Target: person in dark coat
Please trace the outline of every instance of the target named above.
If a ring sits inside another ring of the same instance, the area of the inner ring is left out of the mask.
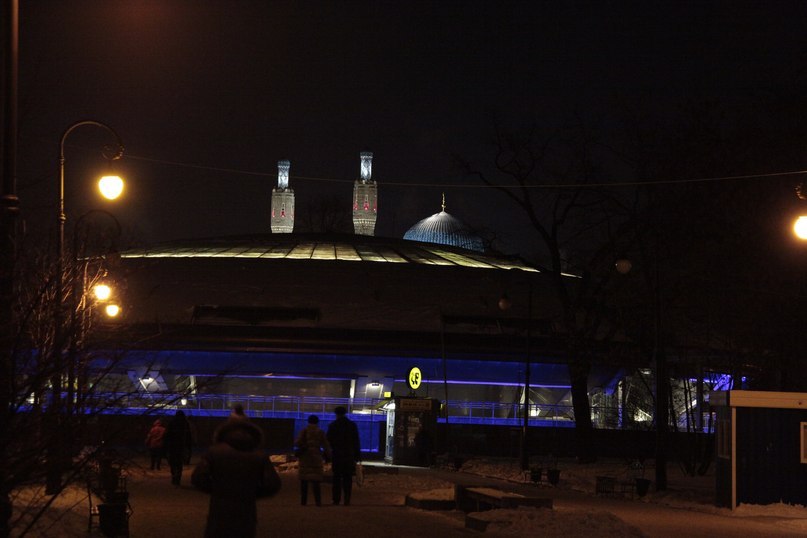
[[[249,417],[246,416],[243,406],[240,404],[235,404],[231,410],[228,419],[214,430],[213,437],[214,444],[216,439],[219,435],[220,430],[229,424],[233,421],[241,420],[244,421],[249,421]]]
[[[171,481],[174,486],[179,487],[180,485],[186,451],[190,451],[192,444],[192,436],[189,422],[182,410],[178,410],[167,425],[164,437],[164,445],[171,472]]]
[[[256,499],[275,495],[281,487],[281,481],[270,460],[260,449],[263,436],[261,430],[247,419],[230,419],[216,431],[213,446],[201,458],[192,475],[192,485],[211,494],[204,538],[252,538],[256,536],[257,516]]]
[[[246,416],[244,408],[242,404],[235,404],[232,409],[230,415],[230,419],[237,419],[248,420],[248,417]]]
[[[161,461],[163,456],[164,436],[166,429],[163,425],[161,420],[157,418],[154,422],[147,435],[145,442],[150,454],[151,463],[150,470],[159,470],[161,466]]]
[[[331,447],[333,476],[332,498],[333,504],[338,505],[344,496],[344,505],[350,505],[353,477],[356,472],[356,465],[360,460],[360,443],[358,429],[355,423],[346,417],[346,407],[339,406],[334,409],[337,418],[329,426],[327,432],[327,438]]]
[[[316,415],[310,415],[307,427],[301,431],[294,444],[298,447],[299,459],[299,475],[301,491],[301,505],[307,505],[308,484],[311,483],[315,504],[321,507],[321,483],[324,479],[324,461],[330,459],[331,451],[325,434],[318,426],[319,420]]]

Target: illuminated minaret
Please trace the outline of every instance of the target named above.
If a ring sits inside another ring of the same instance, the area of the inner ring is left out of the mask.
[[[278,161],[278,186],[272,190],[271,214],[271,229],[273,233],[289,233],[293,232],[294,224],[294,191],[288,187],[290,163],[288,160]]]
[[[373,154],[370,152],[360,152],[361,166],[361,177],[354,182],[353,205],[353,218],[354,232],[359,235],[364,235],[373,236],[377,214],[377,184],[372,178],[372,162]]]

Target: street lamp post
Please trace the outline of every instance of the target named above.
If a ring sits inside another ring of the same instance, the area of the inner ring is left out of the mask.
[[[111,134],[115,139],[117,147],[105,146],[103,149],[104,156],[113,161],[120,159],[123,155],[124,147],[120,137],[112,128],[103,123],[93,120],[81,120],[68,127],[61,136],[60,142],[59,165],[58,211],[57,264],[57,289],[61,291],[62,275],[62,268],[64,256],[64,230],[66,218],[64,204],[65,164],[64,148],[67,137],[76,129],[86,125],[90,125],[102,128]],[[104,181],[108,178],[113,178],[117,176],[106,176],[101,180],[106,183],[113,181],[119,185],[123,184],[120,178]],[[109,153],[110,150],[114,150],[114,153]]]
[[[68,355],[67,415],[72,416],[74,403],[82,399],[85,386],[85,372],[78,359],[78,351],[87,330],[88,319],[86,315],[90,295],[94,297],[93,302],[97,301],[106,302],[110,300],[112,291],[108,284],[97,282],[98,273],[92,286],[88,280],[88,270],[93,261],[105,275],[106,271],[98,262],[106,257],[102,254],[94,256],[87,251],[89,234],[85,233],[80,237],[81,225],[88,216],[102,215],[109,219],[113,226],[109,246],[103,249],[107,254],[116,252],[115,241],[120,237],[122,230],[120,223],[112,213],[101,209],[93,209],[80,216],[76,221],[73,232],[72,263],[76,264],[77,273],[72,279],[70,311],[70,321],[71,335]],[[86,292],[92,288],[92,295]],[[98,289],[103,289],[103,295]],[[79,247],[82,243],[81,253]]]
[[[530,409],[529,399],[530,393],[531,371],[531,335],[532,313],[532,283],[528,280],[528,308],[526,334],[525,371],[524,412],[522,427],[521,466],[522,470],[529,470],[528,437],[528,432]]]
[[[661,318],[662,310],[658,254],[657,248],[653,263],[652,272],[650,279],[653,297],[653,358],[656,370],[655,381],[655,417],[656,425],[655,448],[655,475],[657,492],[667,490],[667,448],[669,427],[668,425],[670,412],[668,399],[669,395],[667,388],[668,380],[666,355],[661,340]],[[619,273],[625,275],[631,271],[632,263],[626,258],[622,257],[616,261],[615,266]],[[701,408],[699,399],[699,414]]]
[[[7,0],[3,5],[2,27],[3,57],[2,93],[3,97],[2,179],[2,191],[0,199],[0,423],[9,425],[14,391],[13,360],[14,309],[13,305],[16,256],[17,219],[19,211],[19,199],[16,192],[17,132],[17,102],[19,42],[19,0]],[[0,493],[0,536],[6,536],[10,531],[9,521],[12,515],[12,502],[8,489],[4,487]],[[12,472],[8,463],[9,443],[4,442],[0,454],[0,484],[6,485]],[[9,434],[7,426],[0,430],[0,435]]]
[[[527,304],[526,339],[524,369],[524,396],[522,416],[522,425],[520,435],[521,439],[520,452],[520,464],[522,470],[529,470],[529,464],[528,437],[528,432],[530,409],[530,400],[529,400],[531,377],[531,342],[532,308],[532,282],[528,278]],[[498,305],[501,310],[507,310],[512,306],[512,302],[505,294],[500,299]]]
[[[46,493],[55,494],[61,490],[62,459],[64,449],[65,433],[60,423],[62,391],[63,352],[65,348],[64,313],[65,306],[64,281],[64,269],[65,247],[64,232],[66,219],[64,197],[65,187],[65,158],[64,151],[66,138],[75,130],[84,126],[94,126],[105,130],[114,137],[116,146],[103,146],[102,153],[108,159],[112,161],[122,158],[124,147],[121,139],[113,129],[104,123],[93,120],[81,120],[70,125],[63,133],[60,139],[58,167],[57,216],[57,246],[55,270],[56,307],[54,316],[55,326],[53,346],[53,374],[51,378],[51,400],[49,406],[49,413],[53,421],[55,442],[49,444]],[[101,192],[107,197],[116,197],[122,189],[122,180],[116,176],[104,176],[101,187],[107,190],[110,183],[115,185],[111,192],[118,191],[114,196]]]

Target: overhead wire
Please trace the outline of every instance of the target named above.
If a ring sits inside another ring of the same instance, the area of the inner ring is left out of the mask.
[[[587,183],[576,182],[564,183],[549,183],[524,185],[514,184],[506,184],[496,185],[463,183],[383,181],[384,186],[485,189],[494,188],[560,189],[565,188],[598,188],[621,187],[673,184],[685,184],[744,180],[807,175],[807,170],[788,171],[698,178],[656,179]],[[266,177],[275,177],[275,172],[260,172],[240,169],[202,165],[140,156],[128,154],[124,158],[174,166],[243,175]],[[338,183],[353,183],[355,180],[347,179],[290,175],[290,179],[301,181],[331,182]]]

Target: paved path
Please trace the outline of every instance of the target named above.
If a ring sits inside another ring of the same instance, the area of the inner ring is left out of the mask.
[[[316,536],[332,538],[354,536],[418,536],[427,531],[429,536],[449,537],[474,535],[473,531],[464,529],[464,520],[456,514],[426,512],[401,506],[398,496],[381,495],[367,488],[355,488],[351,506],[333,506],[330,501],[330,486],[323,483],[323,507],[314,506],[311,493],[308,506],[300,506],[298,481],[296,473],[284,473],[282,491],[273,498],[259,501],[259,536],[298,537]],[[168,472],[151,473],[142,479],[133,480],[129,490],[134,513],[129,523],[132,538],[185,538],[202,536],[207,510],[208,496],[190,488],[188,467],[181,488],[172,487]]]
[[[330,485],[323,485],[323,507],[313,506],[311,497],[308,506],[300,506],[296,473],[284,473],[282,492],[273,498],[259,502],[259,536],[322,536],[330,538],[345,536],[434,536],[447,537],[481,535],[464,528],[462,514],[455,512],[426,512],[401,506],[404,491],[387,491],[377,488],[356,488],[352,506],[332,506],[329,501]],[[460,484],[494,487],[523,494],[544,495],[552,498],[557,510],[608,511],[641,531],[648,537],[700,537],[717,538],[734,536],[753,537],[778,537],[805,536],[803,522],[790,522],[785,518],[740,518],[716,513],[707,506],[701,512],[635,500],[602,497],[562,488],[538,487],[458,472],[413,468],[399,468],[398,473],[420,480],[428,476]],[[190,468],[186,468],[183,487],[175,488],[171,486],[167,471],[152,473],[132,481],[130,488],[132,504],[135,511],[130,523],[131,537],[177,538],[200,537],[203,533],[208,497],[187,485]],[[788,527],[788,523],[798,523],[801,527]]]

